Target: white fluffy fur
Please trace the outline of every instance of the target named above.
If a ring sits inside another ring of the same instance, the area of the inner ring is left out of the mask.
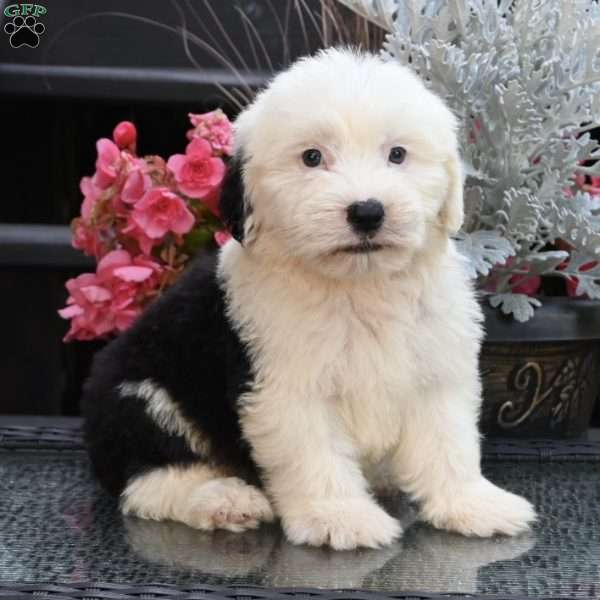
[[[515,534],[526,529],[535,516],[530,503],[487,482],[481,474],[477,421],[482,400],[477,361],[482,334],[480,309],[450,236],[462,223],[462,179],[453,115],[410,71],[376,57],[333,49],[299,63],[278,77],[236,121],[236,143],[244,161],[244,183],[252,214],[252,231],[242,245],[231,241],[222,251],[220,267],[232,319],[250,350],[256,384],[242,402],[242,428],[266,477],[267,489],[291,542],[331,546],[338,549],[387,545],[402,533],[399,525],[374,500],[368,484],[370,470],[387,470],[389,481],[420,502],[423,517],[436,526],[469,535]],[[386,221],[374,241],[386,247],[370,254],[350,254],[339,250],[358,241],[345,216],[348,204],[370,198],[377,198],[385,207]],[[325,165],[311,170],[300,161],[303,150],[318,147],[325,158]],[[388,162],[389,148],[399,145],[408,149],[403,165]]]
[[[477,536],[520,533],[536,518],[530,503],[493,485],[481,475],[477,422],[481,403],[478,356],[482,335],[480,309],[450,236],[462,223],[462,176],[453,115],[411,72],[373,56],[333,50],[300,62],[278,77],[236,121],[237,152],[243,163],[248,215],[243,246],[233,240],[223,248],[218,271],[227,295],[229,316],[249,350],[255,382],[239,403],[242,428],[264,477],[267,495],[231,475],[206,466],[156,469],[131,481],[122,496],[122,512],[152,519],[174,519],[200,529],[226,528],[238,532],[272,519],[274,507],[291,542],[347,549],[388,545],[401,534],[401,526],[374,501],[374,489],[402,489],[420,504],[422,517],[437,527]],[[208,452],[200,433],[186,420],[166,392],[148,381],[122,384],[121,393],[146,399],[148,414],[167,432],[184,436],[199,455]],[[373,240],[382,250],[359,254],[343,251],[360,240],[347,221],[347,206],[373,197],[385,206],[385,222]],[[317,168],[307,168],[300,159],[304,150],[318,147],[326,161]],[[405,146],[407,158],[400,166],[387,161],[391,146]]]
[[[121,509],[124,515],[133,515],[147,519],[158,520],[169,519],[182,522],[192,527],[205,530],[222,529],[238,532],[256,528],[261,521],[272,521],[274,517],[269,501],[260,490],[235,477],[226,477],[218,471],[208,466],[201,465],[187,468],[169,467],[153,470],[132,480],[124,491],[121,497]]]

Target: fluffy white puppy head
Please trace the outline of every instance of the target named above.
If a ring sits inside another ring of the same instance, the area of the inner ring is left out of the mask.
[[[222,198],[221,211],[237,239],[252,253],[290,257],[333,277],[347,277],[366,272],[406,269],[417,255],[444,241],[460,228],[463,216],[462,177],[455,132],[456,122],[448,108],[408,69],[373,55],[334,49],[301,60],[277,77],[235,121],[236,153]]]

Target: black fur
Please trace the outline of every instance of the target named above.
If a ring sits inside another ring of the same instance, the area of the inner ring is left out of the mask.
[[[244,197],[243,174],[242,176],[243,160],[241,157],[234,157],[229,161],[226,175],[221,194],[219,207],[221,215],[231,234],[239,242],[243,244],[245,220],[250,210]]]
[[[181,279],[143,314],[129,330],[119,336],[97,355],[84,393],[84,412],[86,419],[86,436],[93,467],[104,487],[114,494],[119,494],[131,477],[153,467],[168,465],[183,465],[201,462],[188,446],[184,438],[165,433],[144,411],[145,400],[132,397],[123,397],[117,387],[125,381],[138,383],[148,378],[166,390],[188,420],[197,425],[210,442],[211,450],[210,463],[228,467],[250,482],[257,483],[258,475],[247,445],[242,439],[237,410],[238,396],[246,389],[251,377],[246,353],[238,337],[225,316],[225,298],[216,276],[216,255],[210,255],[195,260]]]

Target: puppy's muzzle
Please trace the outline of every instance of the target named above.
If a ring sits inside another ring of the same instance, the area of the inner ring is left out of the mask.
[[[348,206],[347,211],[347,219],[355,232],[361,234],[374,234],[383,224],[385,216],[385,211],[383,205],[378,200],[372,199],[368,199],[367,201],[355,202]]]

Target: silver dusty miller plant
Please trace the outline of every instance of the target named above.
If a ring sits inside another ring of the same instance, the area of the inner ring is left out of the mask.
[[[600,175],[599,146],[588,134],[600,122],[600,8],[591,0],[338,0],[388,32],[382,54],[412,68],[435,91],[446,100],[461,122],[461,142],[465,168],[465,224],[457,239],[481,288],[490,292],[489,301],[522,322],[531,317],[541,300],[515,291],[526,279],[542,275],[577,278],[576,294],[600,300],[600,230],[600,199],[576,187],[575,174]]]

